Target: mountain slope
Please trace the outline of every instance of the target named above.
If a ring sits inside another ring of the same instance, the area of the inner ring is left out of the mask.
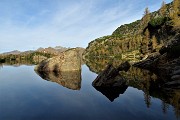
[[[147,55],[157,51],[163,46],[167,46],[166,45],[171,39],[174,35],[178,33],[179,26],[177,22],[174,22],[175,19],[178,19],[180,22],[179,15],[179,10],[180,8],[178,8],[178,12],[175,12],[175,9],[173,3],[171,3],[161,7],[159,10],[152,13],[149,13],[147,8],[146,13],[141,20],[138,20],[132,23],[128,24],[122,25],[115,30],[110,36],[106,36],[99,38],[96,39],[91,42],[90,42],[83,55],[86,60],[90,59],[94,57],[114,57],[119,58],[123,60],[136,61],[138,61],[146,57]]]

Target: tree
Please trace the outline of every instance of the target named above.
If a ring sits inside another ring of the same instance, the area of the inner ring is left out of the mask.
[[[163,0],[162,5],[160,11],[161,16],[166,16],[166,11],[167,9],[166,4]]]
[[[178,0],[174,0],[173,3],[173,13],[171,15],[172,21],[174,26],[180,26],[180,19],[178,15],[179,14],[180,14],[179,8],[180,6],[180,1]]]
[[[143,40],[141,44],[141,50],[143,54],[149,53],[148,52],[149,48],[148,44],[149,46],[150,34],[148,29],[146,29],[144,35]]]
[[[148,29],[146,29],[145,32],[145,37],[146,41],[149,41],[150,37],[150,33]]]
[[[180,2],[179,0],[174,0],[173,3],[173,9],[176,14],[180,13],[179,12]]]
[[[143,27],[145,27],[148,23],[150,20],[150,16],[151,18],[150,13],[150,12],[148,8],[149,7],[146,7],[144,12],[144,16],[142,20]]]
[[[152,39],[152,46],[153,50],[156,49],[157,44],[157,40],[155,36],[153,34]]]

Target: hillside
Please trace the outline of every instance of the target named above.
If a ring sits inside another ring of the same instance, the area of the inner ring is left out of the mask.
[[[131,62],[134,67],[138,67],[142,69],[146,69],[152,71],[161,79],[161,88],[168,88],[169,90],[178,89],[180,88],[180,28],[180,0],[175,0],[171,3],[167,4],[162,4],[162,7],[157,11],[150,13],[147,7],[145,10],[144,15],[141,20],[138,20],[132,23],[123,25],[117,28],[110,36],[106,36],[99,38],[95,39],[94,41],[90,42],[83,55],[84,55],[85,61],[92,71],[94,71],[98,73],[104,70],[107,65],[112,64],[115,68],[117,63],[121,64],[123,60]],[[105,59],[103,63],[102,59]]]
[[[115,30],[110,36],[106,36],[99,38],[96,39],[89,43],[89,44],[84,53],[84,58],[86,58],[86,60],[91,59],[95,57],[109,57],[118,58],[122,60],[126,60],[130,61],[135,62],[139,61],[144,58],[145,59],[148,55],[152,53],[157,52],[161,49],[162,46],[166,46],[168,43],[175,35],[179,33],[179,28],[180,30],[179,23],[180,20],[179,15],[179,8],[180,10],[179,6],[177,12],[176,9],[173,4],[174,3],[170,3],[166,5],[162,5],[162,6],[159,10],[152,13],[149,12],[148,7],[145,11],[144,15],[141,20],[138,20],[132,23],[128,24],[122,25]]]

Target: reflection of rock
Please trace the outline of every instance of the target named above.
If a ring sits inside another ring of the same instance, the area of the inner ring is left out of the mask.
[[[123,94],[126,90],[128,86],[126,85],[122,85],[124,86],[116,87],[95,87],[96,90],[99,91],[104,95],[112,102],[115,100],[113,99],[115,99],[120,96],[119,95],[119,94]]]
[[[126,82],[125,78],[124,80],[122,76],[120,76],[119,71],[125,70],[126,71],[130,68],[130,64],[127,62],[125,62],[123,63],[119,66],[116,68],[112,66],[114,65],[109,65],[106,69],[99,74],[97,78],[93,81],[92,85],[95,86],[103,87],[116,86],[120,86]]]
[[[41,76],[41,78],[42,78],[49,81],[55,82],[67,88],[75,90],[80,90],[81,86],[81,71],[70,71],[66,72],[68,71],[64,72],[44,72],[36,71],[39,76]]]
[[[119,73],[119,71],[124,71],[122,70],[126,71],[130,68],[130,64],[127,62],[125,62],[123,63],[116,68],[111,64],[112,65],[108,65],[108,67],[98,75],[98,77],[94,80],[92,84],[96,90],[100,91],[100,92],[108,98],[111,102],[114,101],[115,98],[119,97],[119,94],[123,94],[127,88],[126,81]]]
[[[81,61],[78,50],[74,49],[70,49],[66,51],[61,53],[60,55],[52,58],[50,58],[41,62],[40,64],[35,67],[35,70],[40,71],[48,72],[53,71],[57,72],[61,71],[59,72],[66,71],[73,71],[80,70],[81,68]]]

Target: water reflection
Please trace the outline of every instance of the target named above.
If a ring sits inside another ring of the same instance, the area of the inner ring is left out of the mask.
[[[162,108],[161,108],[163,113],[166,114],[168,109],[169,104],[173,106],[174,107],[174,111],[177,118],[180,118],[180,90],[167,87],[164,84],[164,80],[157,75],[150,71],[137,68],[133,67],[132,67],[126,72],[122,71],[120,73],[123,78],[127,80],[127,85],[131,87],[136,88],[139,90],[142,90],[144,93],[144,103],[145,103],[147,108],[151,108],[152,102],[152,97],[155,98],[161,99],[162,101]],[[116,58],[114,61],[112,58],[93,58],[93,60],[86,60],[86,63],[91,71],[98,73],[99,73],[105,69],[107,65],[113,63],[113,64],[115,67],[119,65],[120,65],[121,61],[117,62]],[[127,87],[125,86],[124,85],[124,89],[117,89],[111,88],[113,89],[105,88],[97,88],[95,89],[99,91],[103,94],[111,101],[112,101],[120,95],[118,94],[123,94]]]
[[[126,85],[118,87],[95,87],[96,90],[100,92],[104,95],[112,102],[115,100],[113,99],[117,99],[115,98],[119,97],[119,95],[124,93],[126,90],[128,86]]]
[[[87,59],[84,60],[84,61],[88,67],[89,67],[90,71],[97,73],[99,73],[103,71],[108,64],[112,63],[114,65],[112,66],[118,67],[116,66],[122,63],[122,61],[118,58],[104,57],[105,58],[101,57],[92,57],[94,58],[89,59],[91,58]]]
[[[40,63],[38,62],[34,62],[30,60],[8,60],[10,61],[6,60],[8,61],[0,62],[0,67],[11,65],[10,66],[18,67],[22,65],[25,65],[30,66]]]
[[[81,71],[75,71],[59,72],[42,72],[36,71],[37,74],[43,79],[49,81],[58,83],[58,84],[63,86],[64,87],[74,90],[80,90],[81,86]]]
[[[0,71],[0,113],[0,119],[4,120],[11,119],[15,120],[34,119],[50,120],[63,119],[73,120],[74,119],[88,119],[92,120],[96,119],[111,120],[111,119],[115,120],[121,118],[125,120],[135,120],[133,119],[142,120],[153,120],[151,119],[158,120],[175,120],[175,113],[178,119],[179,117],[179,103],[180,95],[178,90],[174,90],[167,88],[162,90],[163,86],[158,87],[158,81],[155,76],[147,71],[142,71],[132,67],[129,73],[121,73],[124,77],[129,78],[128,85],[133,87],[118,88],[108,89],[97,89],[97,92],[91,85],[92,81],[96,78],[96,74],[90,72],[88,68],[84,65],[82,68],[82,79],[83,81],[81,86],[83,86],[79,92],[75,91],[69,90],[56,84],[49,84],[52,83],[41,79],[38,75],[35,74],[33,66],[23,66],[15,68],[16,67],[4,66]],[[62,74],[52,73],[54,77],[59,76]],[[105,96],[112,101],[114,100],[114,102],[109,102],[105,97]],[[147,104],[149,108],[145,107],[145,103]],[[48,75],[45,74],[43,78]]]

